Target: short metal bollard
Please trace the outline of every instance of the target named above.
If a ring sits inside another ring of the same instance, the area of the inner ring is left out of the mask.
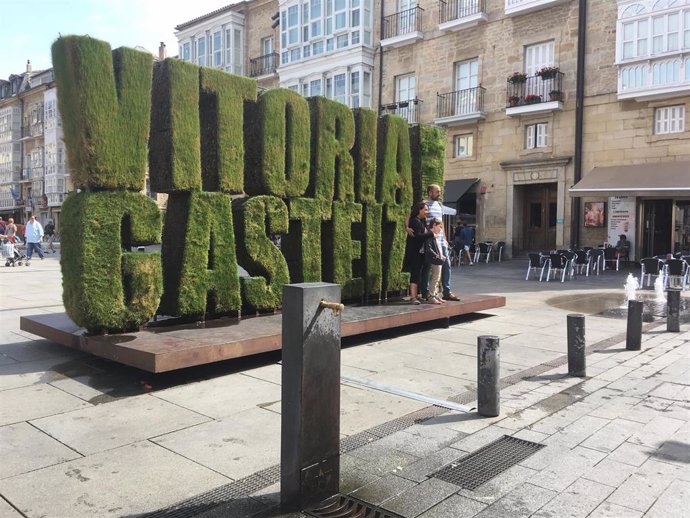
[[[567,340],[568,362],[568,375],[578,377],[586,377],[585,320],[585,315],[581,314],[569,314],[567,317]]]
[[[643,315],[643,302],[634,300],[630,300],[628,303],[627,328],[626,337],[626,350],[641,350],[642,323]]]
[[[281,471],[281,508],[285,511],[298,511],[314,505],[339,492],[340,389],[340,314],[342,310],[340,285],[319,282],[288,285],[283,286],[282,340]]]
[[[500,392],[499,387],[500,365],[499,337],[495,336],[479,336],[477,343],[478,375],[478,406],[477,410],[480,415],[488,417],[497,417],[500,413]]]
[[[677,288],[667,288],[667,332],[679,332],[680,330],[679,320],[680,314],[680,300],[681,290]]]

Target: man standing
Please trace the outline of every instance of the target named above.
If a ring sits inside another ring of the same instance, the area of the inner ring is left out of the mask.
[[[25,237],[27,244],[27,264],[31,259],[35,248],[42,260],[45,258],[41,246],[41,242],[44,232],[41,224],[36,220],[36,216],[32,214],[25,228]]]
[[[56,230],[52,220],[49,220],[44,229],[45,235],[48,238],[47,243],[47,251],[54,253],[56,253],[53,243],[56,234]]]
[[[450,278],[451,268],[448,251],[449,247],[443,228],[436,237],[439,247],[445,259],[442,265],[441,280],[443,291],[443,299],[451,301],[460,301],[459,297],[453,294],[450,287]],[[432,221],[436,218],[443,220],[443,207],[440,202],[441,190],[439,186],[435,184],[428,185],[427,193],[428,195],[426,202],[428,209],[428,220]],[[422,271],[421,280],[421,292],[423,297],[428,297],[429,291],[429,276],[430,268],[426,264]]]

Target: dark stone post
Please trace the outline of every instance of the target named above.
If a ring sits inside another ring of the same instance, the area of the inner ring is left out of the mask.
[[[340,315],[341,285],[316,282],[287,285],[283,287],[282,344],[281,494],[281,506],[284,511],[297,511],[318,503],[339,492],[339,429],[340,407]],[[322,302],[338,303],[324,306]]]
[[[641,301],[631,300],[628,303],[627,327],[626,338],[626,350],[641,350],[642,320],[643,308],[643,304]]]
[[[567,317],[567,337],[568,359],[568,374],[577,377],[586,377],[585,333],[585,315],[581,314],[569,314]]]
[[[479,336],[477,344],[478,372],[478,413],[483,416],[490,417],[497,417],[500,413],[500,392],[499,387],[500,365],[499,338],[496,336]]]
[[[680,308],[680,298],[681,290],[677,288],[669,288],[667,291],[667,332],[679,332],[680,330],[679,324]]]

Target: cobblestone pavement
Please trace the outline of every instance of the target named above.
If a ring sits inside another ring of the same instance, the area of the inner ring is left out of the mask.
[[[422,326],[343,343],[342,374],[351,378],[365,379],[438,398],[474,405],[477,336],[490,333],[501,338],[501,416],[492,419],[455,411],[345,382],[341,392],[341,492],[406,517],[581,516],[603,517],[682,516],[690,491],[690,324],[683,314],[680,333],[667,333],[663,318],[645,325],[641,351],[625,351],[625,321],[609,311],[625,304],[622,286],[628,272],[609,272],[562,283],[525,281],[526,259],[462,267],[453,274],[455,291],[506,294],[507,306],[455,321],[448,330]],[[171,373],[154,375],[101,360],[19,331],[19,315],[61,311],[61,283],[57,255],[27,267],[0,269],[2,327],[0,340],[0,517],[163,516],[279,516],[280,355],[270,354]],[[442,466],[453,464],[505,435],[545,446],[472,490],[433,476]],[[568,377],[566,363],[566,314],[586,313],[587,379]],[[641,296],[653,299],[650,289]]]

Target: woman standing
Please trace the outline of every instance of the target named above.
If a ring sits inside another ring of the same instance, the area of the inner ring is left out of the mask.
[[[424,263],[424,244],[427,238],[433,235],[432,231],[426,229],[425,222],[428,212],[428,208],[425,202],[421,201],[414,204],[409,221],[409,227],[412,231],[412,234],[407,236],[405,261],[407,266],[407,270],[410,274],[410,303],[417,305],[421,302],[417,299],[418,289],[422,267]]]

